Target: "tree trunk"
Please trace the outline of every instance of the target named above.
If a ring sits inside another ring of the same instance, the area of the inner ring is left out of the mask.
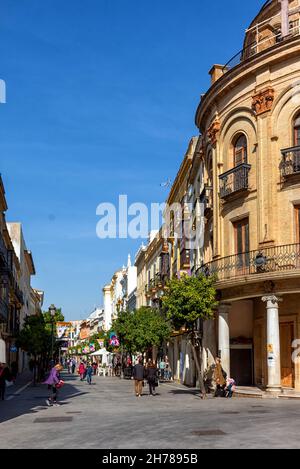
[[[200,361],[197,353],[198,347],[195,346],[195,345],[192,340],[192,349],[195,362],[198,373],[199,379],[199,384],[201,396],[202,400],[206,398],[206,391],[203,377],[202,370],[202,365],[201,367],[202,361],[202,347],[200,347]]]
[[[36,355],[34,355],[34,360],[33,375],[33,386],[36,386],[36,376],[37,368]]]

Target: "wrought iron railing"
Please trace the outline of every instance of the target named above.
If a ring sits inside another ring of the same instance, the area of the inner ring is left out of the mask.
[[[0,299],[0,323],[7,320],[8,318],[8,305],[1,297]]]
[[[213,209],[213,187],[208,185],[205,185],[205,187],[202,193],[199,198],[199,201],[203,206],[204,215],[208,215]]]
[[[233,68],[245,61],[245,60],[255,56],[260,52],[262,52],[277,44],[282,42],[283,38],[280,29],[279,31],[267,37],[258,42],[256,41],[247,46],[240,51],[229,60],[223,68],[223,72],[224,74]],[[300,35],[299,24],[299,20],[295,20],[290,22],[290,32],[287,38]]]
[[[287,149],[281,150],[282,156],[282,160],[280,165],[281,173],[281,174],[283,178],[300,173],[300,146],[296,146],[296,147],[289,148]]]
[[[251,168],[251,165],[243,163],[228,171],[220,176],[219,175],[220,181],[220,194],[221,198],[225,198],[229,196],[234,193],[245,190],[249,189],[248,175]]]
[[[215,275],[218,281],[228,280],[236,278],[273,272],[284,272],[300,270],[300,244],[292,244],[288,245],[276,246],[254,251],[246,252],[219,259],[204,265],[197,271],[198,276],[201,273],[207,276]]]
[[[16,281],[14,284],[14,290],[16,297],[19,302],[19,303],[23,305],[24,303],[24,296],[22,291],[19,287],[19,286]]]
[[[156,287],[155,283],[155,279],[150,279],[148,283],[147,283],[145,287],[145,291],[146,295],[151,293],[153,289],[157,288]]]
[[[0,257],[3,264],[6,264],[7,262],[7,250],[3,239],[0,233]]]
[[[164,284],[163,275],[162,277],[161,273],[157,273],[155,279],[155,286],[158,288],[162,288]]]

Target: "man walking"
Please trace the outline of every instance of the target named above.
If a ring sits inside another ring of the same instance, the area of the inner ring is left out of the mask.
[[[142,360],[143,359],[139,359],[138,364],[135,365],[133,371],[133,377],[135,381],[135,391],[136,397],[138,397],[140,398],[142,394],[142,390],[145,372],[145,371]]]
[[[160,363],[160,376],[161,380],[164,380],[165,378],[165,373],[166,363],[162,357],[162,359]]]
[[[86,371],[87,381],[87,382],[90,386],[92,383],[93,368],[91,363],[89,363]]]

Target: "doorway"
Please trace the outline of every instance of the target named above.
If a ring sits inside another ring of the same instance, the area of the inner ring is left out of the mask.
[[[292,359],[293,350],[292,345],[294,338],[294,322],[282,322],[280,325],[280,344],[281,366],[281,385],[284,387],[293,388],[295,384],[295,374],[294,365]]]
[[[230,349],[230,364],[231,376],[236,382],[237,386],[253,386],[253,351],[252,347],[248,347],[238,348],[235,347]]]

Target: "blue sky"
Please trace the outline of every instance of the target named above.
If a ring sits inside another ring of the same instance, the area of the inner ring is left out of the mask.
[[[8,102],[0,107],[0,171],[5,184],[9,208],[7,220],[22,222],[28,248],[32,250],[37,272],[33,285],[45,290],[45,309],[51,303],[61,306],[67,319],[85,318],[95,306],[102,303],[102,286],[109,281],[114,271],[125,263],[128,253],[135,254],[142,240],[99,240],[96,236],[96,206],[102,202],[117,202],[119,194],[127,194],[129,202],[163,202],[168,194],[159,184],[175,176],[190,138],[198,133],[193,121],[200,95],[209,87],[208,71],[214,63],[226,63],[242,46],[244,30],[264,2],[255,0],[246,3],[235,0],[207,2],[196,0],[71,0],[2,0],[0,26],[0,78],[6,81]]]

